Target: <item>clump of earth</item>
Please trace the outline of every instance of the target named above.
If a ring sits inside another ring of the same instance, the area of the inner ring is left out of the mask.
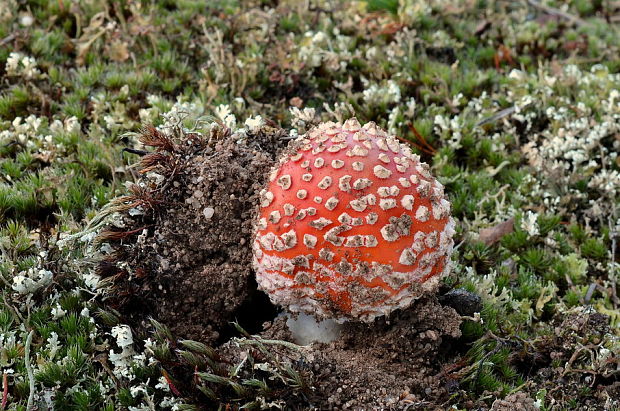
[[[275,315],[275,308],[270,305],[266,296],[258,292],[251,267],[251,250],[252,220],[258,192],[263,184],[263,178],[273,163],[277,151],[287,146],[287,136],[282,129],[265,128],[255,135],[243,139],[224,129],[217,129],[206,135],[195,133],[186,134],[179,129],[164,132],[151,128],[145,130],[142,139],[147,147],[155,150],[141,159],[143,178],[131,189],[132,195],[116,200],[126,209],[121,220],[102,234],[101,240],[110,242],[116,252],[99,266],[104,276],[115,276],[115,296],[112,302],[138,330],[144,329],[150,316],[166,325],[179,337],[211,343],[219,341],[232,331],[228,323],[236,319],[252,328],[248,321],[244,321],[245,311],[253,311],[257,305],[262,312],[251,312],[257,320],[266,320]]]
[[[442,371],[446,361],[451,360],[450,343],[461,335],[460,328],[461,318],[452,308],[441,306],[433,295],[418,300],[410,307],[391,316],[388,322],[384,317],[372,323],[346,322],[338,338],[330,343],[315,343],[307,347],[305,355],[306,367],[312,372],[316,395],[309,397],[309,404],[319,409],[364,409],[369,406],[379,409],[402,409],[408,406],[412,409],[421,409],[432,404],[439,404],[447,400],[453,388]],[[261,335],[270,338],[292,341],[292,336],[286,325],[284,317],[278,317],[275,321],[268,323]]]

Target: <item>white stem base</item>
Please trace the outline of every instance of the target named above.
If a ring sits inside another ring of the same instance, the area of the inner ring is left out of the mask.
[[[318,320],[313,316],[300,313],[294,317],[287,313],[287,325],[293,336],[294,342],[300,345],[308,345],[315,342],[328,343],[337,339],[340,335],[342,325],[331,319]]]

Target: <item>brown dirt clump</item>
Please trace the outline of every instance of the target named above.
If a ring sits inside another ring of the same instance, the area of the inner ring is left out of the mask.
[[[535,404],[535,401],[525,393],[521,392],[516,392],[518,393],[511,394],[507,396],[503,399],[499,399],[494,402],[491,408],[492,411],[512,411],[516,410],[527,411],[535,411],[539,409]]]
[[[553,330],[551,334],[542,338],[536,344],[539,356],[546,357],[548,365],[537,370],[533,378],[536,384],[530,391],[532,395],[541,390],[546,390],[545,401],[554,404],[577,404],[584,409],[593,410],[617,409],[620,405],[619,398],[617,350],[617,337],[611,334],[608,317],[589,307],[576,307],[566,312],[555,316],[552,321]]]
[[[417,301],[413,306],[392,316],[389,322],[379,319],[371,324],[350,322],[344,325],[339,339],[329,344],[317,343],[305,347],[304,367],[313,373],[314,391],[308,402],[316,409],[391,409],[398,410],[407,407],[414,409],[430,409],[447,400],[449,394],[441,368],[444,363],[442,344],[447,339],[460,337],[461,317],[451,308],[441,306],[434,297],[427,297]],[[281,316],[261,335],[266,338],[292,340],[284,320]]]
[[[178,128],[165,133],[150,127],[144,131],[141,138],[145,145],[155,148],[155,152],[144,156],[140,163],[143,176],[132,190],[133,194],[117,201],[125,211],[120,221],[102,234],[101,239],[112,243],[115,253],[101,265],[103,275],[114,275],[117,306],[133,325],[143,324],[148,315],[169,326],[174,335],[212,343],[219,338],[230,322],[257,299],[267,299],[256,291],[251,265],[251,250],[252,220],[258,192],[263,186],[264,176],[274,161],[275,151],[285,146],[284,133],[281,129],[265,128],[255,135],[244,137],[219,128],[206,135],[185,132]]]

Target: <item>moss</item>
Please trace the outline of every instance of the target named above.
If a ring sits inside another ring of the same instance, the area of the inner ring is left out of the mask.
[[[398,1],[392,0],[367,0],[367,10],[371,12],[376,11],[386,11],[391,13],[396,14],[398,10]]]
[[[27,108],[31,102],[31,97],[29,91],[23,87],[15,87],[1,94],[0,95],[0,116],[7,119],[19,116],[23,116],[27,114]]]
[[[605,260],[607,259],[609,247],[602,241],[598,239],[592,238],[587,238],[581,245],[581,252],[583,256],[598,260]]]
[[[69,40],[65,33],[60,30],[54,30],[50,32],[46,32],[42,30],[35,30],[31,41],[31,48],[34,55],[40,58],[43,58],[51,63],[58,64],[62,64],[65,57],[61,54],[61,50]]]
[[[531,248],[524,251],[521,255],[521,260],[524,266],[532,270],[537,273],[541,274],[548,270],[552,263],[544,249],[536,248]]]

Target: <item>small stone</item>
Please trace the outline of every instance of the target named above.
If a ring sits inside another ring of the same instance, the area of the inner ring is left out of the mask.
[[[203,214],[207,220],[209,220],[213,217],[215,209],[211,207],[207,207],[203,210]]]
[[[482,300],[480,296],[464,289],[453,289],[439,298],[441,304],[449,306],[455,309],[461,316],[473,316],[475,312],[480,312],[482,309]]]

